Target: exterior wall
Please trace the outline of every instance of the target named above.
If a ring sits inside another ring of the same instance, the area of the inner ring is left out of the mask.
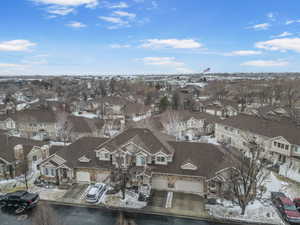
[[[108,175],[106,176],[110,175],[110,171],[106,169],[102,169],[86,168],[76,168],[75,170],[74,168],[75,182],[78,182],[76,177],[76,173],[79,172],[88,172],[90,175],[91,182],[99,182],[99,177],[102,175]]]
[[[50,138],[55,139],[57,136],[57,130],[56,123],[48,123],[38,122],[26,123],[22,122],[17,124],[18,129],[19,129],[23,136],[34,136],[34,133],[38,133],[41,130],[45,130],[48,134]]]
[[[152,189],[161,190],[190,193],[197,194],[203,194],[205,193],[205,189],[204,180],[201,178],[188,177],[169,175],[165,175],[153,174],[152,181]]]

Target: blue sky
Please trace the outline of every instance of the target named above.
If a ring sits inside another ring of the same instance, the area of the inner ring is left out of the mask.
[[[0,11],[0,74],[100,74],[161,73],[200,72],[209,67],[215,72],[300,72],[300,2],[296,0],[270,0],[266,1],[256,0],[212,0],[208,1],[196,0],[126,0],[120,1],[108,0],[2,0]]]

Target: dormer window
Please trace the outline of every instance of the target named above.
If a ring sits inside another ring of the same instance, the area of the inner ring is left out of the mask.
[[[110,152],[107,150],[103,148],[104,149],[101,149],[97,151],[96,152],[96,156],[99,160],[108,161],[110,160]]]
[[[164,156],[158,155],[160,156],[156,156],[156,164],[166,164],[167,162],[166,161],[166,157]]]

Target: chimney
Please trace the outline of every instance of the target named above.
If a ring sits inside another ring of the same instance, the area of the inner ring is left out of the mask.
[[[49,157],[49,145],[43,145],[41,148],[42,154],[42,158],[43,160]]]
[[[23,146],[20,144],[19,144],[15,146],[14,149],[14,155],[16,160],[22,160],[24,159],[24,155]]]

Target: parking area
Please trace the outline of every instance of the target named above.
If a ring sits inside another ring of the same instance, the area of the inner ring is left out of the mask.
[[[191,211],[195,212],[202,213],[205,211],[204,203],[204,199],[201,196],[193,194],[188,194],[184,193],[174,192],[173,196],[173,200],[172,205],[173,209],[178,210]]]
[[[166,203],[167,195],[167,191],[164,191],[152,190],[150,201],[149,200],[148,206],[153,207],[159,207],[164,208]]]
[[[63,201],[78,203],[81,203],[84,199],[85,194],[87,189],[89,185],[90,184],[74,184],[65,194],[62,198]]]

